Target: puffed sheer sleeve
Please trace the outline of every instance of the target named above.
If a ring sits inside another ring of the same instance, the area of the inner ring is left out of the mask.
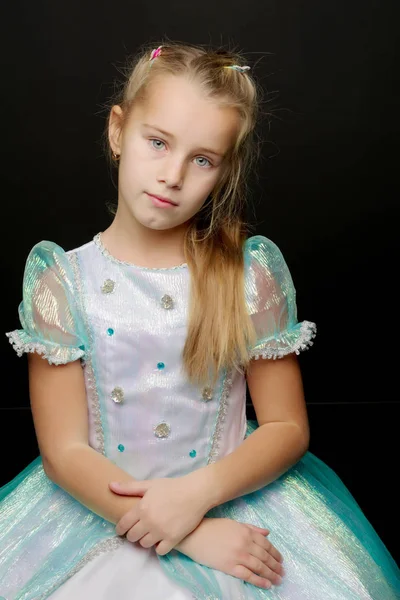
[[[85,330],[80,315],[74,291],[74,280],[72,268],[65,252],[60,246],[50,241],[42,241],[35,245],[29,253],[24,270],[22,300],[18,308],[19,318],[22,328],[6,333],[19,357],[28,352],[37,352],[51,364],[59,365],[74,361],[80,358],[84,359],[87,349],[87,340]]]
[[[301,350],[309,348],[313,343],[312,338],[316,337],[316,324],[306,320],[298,323],[297,316],[296,292],[289,269],[281,252],[276,244],[264,236],[256,235],[247,239],[245,246],[245,293],[247,306],[257,334],[256,344],[250,350],[250,358],[270,358],[277,359],[294,352],[298,355]]]

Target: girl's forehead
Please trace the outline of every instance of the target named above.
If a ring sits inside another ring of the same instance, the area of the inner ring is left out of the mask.
[[[175,137],[184,136],[192,136],[198,141],[214,142],[228,147],[238,132],[239,116],[237,109],[223,105],[216,99],[210,99],[197,84],[182,77],[169,76],[157,80],[150,86],[144,98],[133,110],[132,117],[135,121],[137,126],[152,126],[170,134]]]

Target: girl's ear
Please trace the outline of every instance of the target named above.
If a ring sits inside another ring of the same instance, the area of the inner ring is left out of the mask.
[[[114,105],[111,110],[110,114],[108,134],[109,134],[109,141],[112,151],[118,154],[121,154],[121,147],[120,149],[122,127],[123,115],[122,108],[118,105]]]

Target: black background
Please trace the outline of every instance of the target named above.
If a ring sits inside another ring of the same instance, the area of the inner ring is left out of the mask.
[[[161,35],[178,41],[230,46],[242,50],[265,91],[266,107],[272,111],[271,125],[263,124],[264,145],[258,180],[253,181],[255,231],[277,242],[290,268],[297,292],[298,318],[317,322],[318,332],[312,347],[300,356],[311,428],[310,451],[326,462],[341,477],[393,555],[398,559],[396,471],[398,454],[397,317],[395,242],[398,237],[395,196],[396,144],[398,137],[398,69],[394,49],[398,23],[394,1],[279,2],[261,1],[204,3],[172,2],[43,2],[9,2],[1,21],[2,69],[2,236],[3,332],[20,327],[16,310],[22,298],[22,277],[27,256],[33,244],[48,238],[68,250],[86,242],[109,225],[111,219],[105,205],[117,195],[104,158],[100,140],[106,115],[104,109],[126,57],[148,39],[157,46]],[[1,346],[3,391],[1,399],[1,485],[10,480],[38,454],[29,404],[26,355],[18,359],[4,334]],[[255,416],[249,403],[249,417]]]

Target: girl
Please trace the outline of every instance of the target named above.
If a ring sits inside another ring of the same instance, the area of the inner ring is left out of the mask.
[[[118,206],[111,226],[80,247],[66,252],[51,240],[35,244],[27,259],[19,314],[22,329],[6,333],[18,354],[28,353],[30,397],[40,456],[0,490],[0,592],[6,600],[49,598],[53,600],[166,599],[395,600],[399,591],[399,572],[395,562],[343,483],[328,466],[308,451],[309,430],[297,354],[311,345],[317,326],[309,321],[298,322],[294,284],[282,253],[272,240],[260,235],[248,237],[244,221],[246,175],[254,153],[253,135],[257,115],[258,89],[240,55],[170,42],[152,51],[145,47],[133,64],[121,96],[111,108],[107,125],[107,142],[118,169]],[[245,422],[246,379],[258,422]]]

